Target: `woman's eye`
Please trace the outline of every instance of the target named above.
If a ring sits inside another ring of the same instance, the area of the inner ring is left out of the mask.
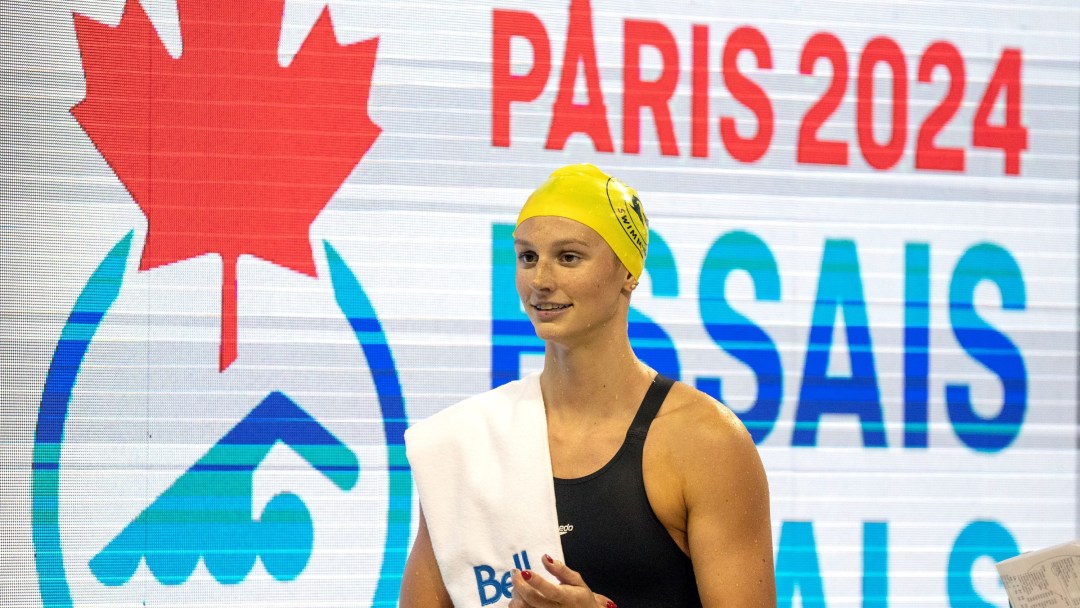
[[[563,263],[573,263],[579,260],[580,256],[574,253],[564,253],[560,256]]]
[[[528,264],[534,263],[536,260],[536,255],[531,252],[523,252],[518,254],[518,259],[521,263]]]

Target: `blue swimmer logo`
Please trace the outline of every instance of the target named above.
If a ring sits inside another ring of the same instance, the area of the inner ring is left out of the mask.
[[[128,584],[142,559],[159,583],[178,586],[186,581],[201,558],[217,582],[230,585],[243,581],[259,557],[269,574],[279,581],[291,581],[302,573],[311,554],[315,523],[302,499],[287,491],[272,498],[256,522],[252,513],[252,475],[272,447],[279,443],[289,446],[344,493],[354,488],[361,470],[356,455],[293,400],[281,392],[272,392],[218,441],[90,560],[89,568],[102,585],[117,586]],[[120,292],[132,242],[131,232],[109,252],[85,285],[62,331],[47,374],[38,417],[34,444],[32,530],[42,603],[45,608],[72,608],[73,600],[66,573],[60,523],[61,461],[64,433],[75,386],[89,346]],[[362,287],[336,250],[328,243],[324,243],[335,299],[360,344],[375,386],[382,417],[387,463],[385,540],[372,607],[395,606],[409,538],[412,512],[412,480],[404,454],[404,431],[407,426],[404,399],[393,358],[380,323]]]
[[[252,519],[252,484],[254,471],[275,444],[281,442],[291,447],[342,490],[350,490],[357,482],[360,466],[354,453],[283,393],[275,392],[266,398],[89,562],[91,569],[100,582],[113,587],[130,581],[142,557],[158,581],[169,586],[186,582],[201,557],[212,576],[222,584],[240,583],[251,570],[259,556],[269,574],[281,582],[295,579],[305,567],[312,551],[313,527],[309,510],[297,495],[284,491],[270,500],[258,521]]]

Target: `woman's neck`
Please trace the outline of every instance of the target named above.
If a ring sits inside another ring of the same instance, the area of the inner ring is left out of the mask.
[[[569,347],[552,342],[548,342],[545,353],[545,366],[540,381],[545,403],[549,414],[571,413],[604,416],[618,414],[628,407],[636,408],[654,373],[635,356],[625,332],[620,332],[620,336],[609,339],[592,340],[589,344]]]

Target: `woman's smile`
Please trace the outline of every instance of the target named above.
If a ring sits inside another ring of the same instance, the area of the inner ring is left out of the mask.
[[[564,304],[548,302],[543,302],[539,303],[534,303],[530,304],[534,311],[536,319],[543,322],[552,321],[560,317],[572,307],[572,304]]]

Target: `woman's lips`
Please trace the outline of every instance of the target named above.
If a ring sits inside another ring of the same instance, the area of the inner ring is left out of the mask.
[[[568,310],[572,305],[568,304],[546,303],[540,303],[531,305],[538,320],[545,321],[549,321],[555,319]]]

